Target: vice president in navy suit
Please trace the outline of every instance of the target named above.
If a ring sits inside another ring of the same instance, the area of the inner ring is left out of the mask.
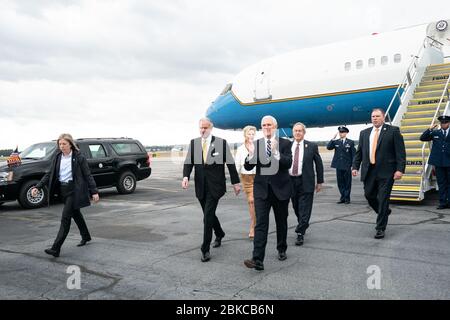
[[[339,126],[338,130],[340,138],[336,140],[337,132],[332,140],[328,143],[327,148],[329,150],[335,150],[333,159],[331,165],[331,167],[336,169],[337,182],[340,193],[340,200],[336,203],[340,204],[344,203],[349,205],[351,192],[352,176],[351,169],[356,150],[353,140],[347,138],[348,128],[344,126]]]
[[[441,116],[437,118],[440,122],[440,129],[436,129],[437,124],[423,132],[420,138],[421,141],[433,141],[431,152],[428,162],[429,164],[434,166],[439,189],[439,205],[436,209],[444,209],[449,207],[450,199],[450,138],[449,136],[450,116]]]

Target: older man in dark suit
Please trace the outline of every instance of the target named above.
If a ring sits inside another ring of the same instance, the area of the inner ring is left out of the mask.
[[[195,167],[195,191],[202,208],[204,216],[203,222],[204,226],[203,242],[201,248],[202,256],[200,261],[205,262],[210,261],[210,246],[212,239],[212,233],[214,229],[216,237],[213,247],[221,247],[221,241],[225,234],[216,215],[216,210],[219,200],[226,193],[225,162],[227,166],[236,196],[240,193],[239,177],[235,165],[234,160],[226,140],[216,137],[211,134],[213,127],[213,123],[207,118],[202,118],[199,122],[200,133],[201,137],[191,140],[186,158],[184,164],[183,173],[182,188],[187,190],[191,172]]]
[[[261,122],[262,129],[264,137],[256,141],[256,144],[249,149],[249,155],[244,164],[246,170],[252,170],[256,165],[256,175],[254,181],[254,196],[255,202],[256,220],[253,255],[252,259],[246,260],[243,263],[249,268],[254,268],[259,271],[264,269],[263,263],[265,255],[265,249],[267,242],[269,223],[269,215],[271,208],[273,208],[276,222],[278,259],[281,261],[286,260],[287,240],[287,228],[288,206],[290,197],[292,192],[292,188],[288,170],[292,163],[291,142],[276,136],[277,123],[275,118],[271,116],[264,116]]]
[[[313,203],[314,191],[319,192],[324,181],[324,170],[322,160],[318,150],[318,145],[304,139],[306,131],[305,125],[299,122],[293,126],[293,132],[294,140],[292,144],[291,150],[293,154],[293,161],[292,166],[289,171],[293,186],[292,203],[296,217],[297,215],[298,224],[295,230],[297,237],[295,244],[300,247],[304,242],[304,236],[309,226]]]
[[[385,124],[385,111],[381,109],[374,109],[371,114],[371,119],[373,127],[361,131],[359,139],[359,144],[354,158],[352,175],[356,177],[361,166],[361,179],[364,183],[364,190],[365,196],[373,210],[378,214],[376,224],[376,231],[375,238],[380,239],[384,238],[389,215],[392,211],[389,208],[389,200],[394,180],[400,180],[405,171],[406,161],[406,156],[404,140],[398,127]]]

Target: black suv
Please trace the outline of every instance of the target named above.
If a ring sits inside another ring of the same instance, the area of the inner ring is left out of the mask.
[[[87,159],[90,169],[98,188],[116,187],[119,193],[126,194],[133,193],[136,187],[136,182],[149,177],[151,173],[150,158],[143,145],[135,139],[123,138],[90,138],[75,140],[78,146]],[[57,145],[55,141],[34,144],[20,153],[21,163],[18,167],[8,168],[6,161],[0,162],[0,203],[17,200],[23,208],[36,208],[45,205],[48,190],[44,188],[37,197],[31,197],[31,189],[44,175],[50,168],[52,156],[57,152]]]

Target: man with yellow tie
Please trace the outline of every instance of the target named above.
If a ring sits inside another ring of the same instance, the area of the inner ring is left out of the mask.
[[[191,172],[195,167],[195,189],[196,195],[202,207],[204,218],[203,242],[201,248],[202,256],[200,261],[205,262],[210,261],[210,246],[212,239],[213,229],[216,237],[213,247],[217,248],[221,246],[221,241],[225,234],[216,215],[216,210],[219,200],[226,192],[225,164],[227,165],[234,191],[237,196],[240,191],[240,180],[235,166],[234,159],[226,140],[216,137],[211,134],[213,128],[213,124],[209,118],[202,118],[199,122],[200,137],[191,140],[186,158],[184,163],[183,172],[182,188],[187,190]]]
[[[385,110],[376,108],[371,112],[371,120],[373,127],[361,131],[359,139],[359,144],[354,158],[352,175],[356,177],[361,166],[361,179],[364,183],[364,192],[369,204],[377,214],[376,229],[375,239],[379,239],[384,238],[389,215],[392,211],[389,208],[389,200],[394,180],[400,180],[405,171],[406,161],[406,156],[404,140],[398,127],[385,124]]]

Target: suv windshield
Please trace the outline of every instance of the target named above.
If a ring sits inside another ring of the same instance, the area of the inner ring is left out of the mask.
[[[21,160],[22,159],[42,159],[52,154],[56,147],[56,143],[54,142],[47,142],[45,143],[40,143],[32,145],[24,150],[24,151],[20,153]]]

